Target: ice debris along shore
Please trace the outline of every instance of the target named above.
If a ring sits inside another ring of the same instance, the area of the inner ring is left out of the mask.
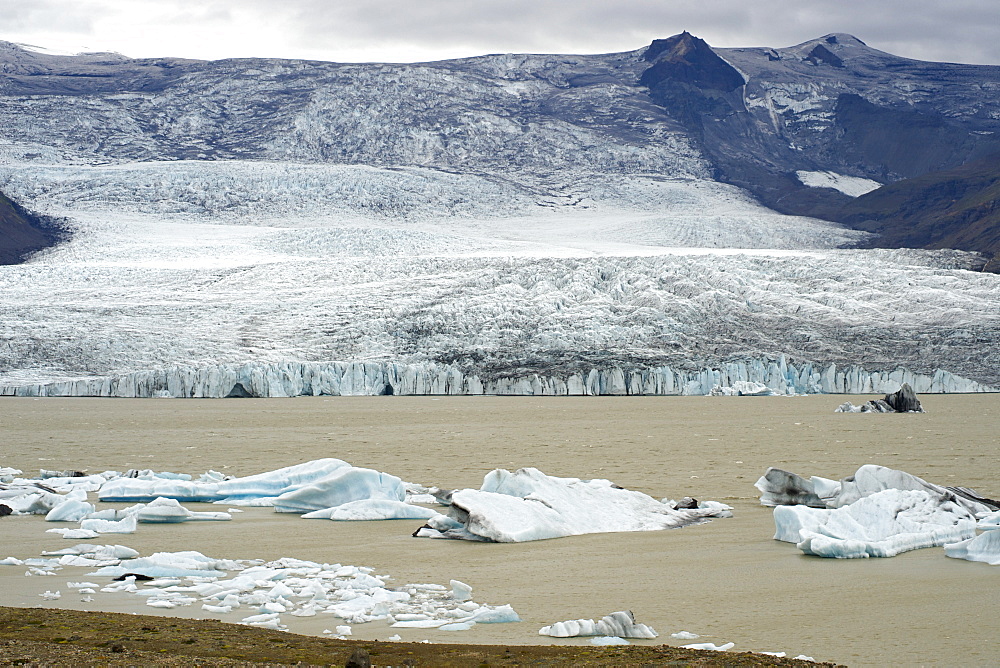
[[[550,477],[532,467],[512,472],[500,469],[488,473],[480,490],[443,491],[403,482],[400,478],[370,469],[355,467],[339,459],[326,458],[250,476],[229,478],[211,470],[196,480],[186,474],[133,471],[126,474],[111,471],[96,475],[53,475],[67,472],[49,472],[38,480],[23,479],[15,469],[0,469],[0,504],[14,514],[45,514],[49,521],[80,522],[79,529],[61,528],[49,530],[72,539],[94,538],[103,533],[134,533],[138,523],[231,519],[231,513],[195,513],[181,506],[181,501],[246,506],[272,507],[276,512],[295,513],[307,519],[359,520],[424,519],[428,523],[413,535],[495,542],[519,542],[599,532],[645,531],[673,528],[731,515],[731,507],[717,502],[659,501],[643,493],[624,489],[608,481]],[[87,500],[87,492],[96,492],[101,502],[140,502],[127,508],[97,511]],[[415,502],[448,505],[447,516]]]
[[[964,393],[997,391],[993,388],[939,369],[930,374],[915,373],[901,368],[890,371],[873,371],[860,367],[818,366],[808,362],[791,363],[783,355],[776,360],[755,359],[695,370],[662,366],[643,368],[612,366],[565,374],[530,373],[518,376],[482,377],[454,364],[433,363],[400,364],[387,362],[304,362],[225,364],[200,367],[180,366],[102,377],[0,386],[0,395],[31,397],[218,398],[320,396],[429,395],[586,395],[738,395],[839,393],[844,394],[868,394],[895,391],[905,383],[921,393]]]
[[[761,505],[774,506],[775,539],[793,543],[806,554],[825,557],[846,558],[889,557],[909,550],[945,545],[947,555],[990,563],[1000,560],[1000,544],[992,537],[976,537],[976,530],[993,528],[1000,505],[965,488],[941,487],[905,472],[874,465],[864,465],[852,476],[836,481],[814,476],[809,479],[775,468],[769,468],[755,485],[762,492]]]
[[[472,601],[472,587],[454,579],[447,585],[433,584],[408,584],[396,587],[388,586],[389,575],[376,575],[373,568],[307,561],[286,557],[274,561],[213,559],[196,551],[160,552],[144,557],[124,546],[78,546],[44,554],[42,559],[20,559],[9,557],[0,561],[0,565],[28,566],[27,575],[52,575],[66,566],[97,567],[86,577],[110,579],[103,584],[91,582],[67,582],[67,588],[93,601],[92,594],[122,592],[145,598],[147,607],[165,609],[199,605],[204,612],[247,625],[278,630],[289,630],[281,616],[306,617],[327,614],[353,625],[382,621],[394,628],[438,629],[448,631],[468,630],[477,624],[522,621],[510,605],[490,606]],[[337,627],[340,635],[350,635],[350,627]],[[50,600],[58,597],[59,592],[48,592]]]
[[[329,615],[345,622],[323,631],[324,635],[342,638],[353,635],[352,626],[380,621],[392,629],[467,631],[479,624],[514,623],[523,621],[510,604],[494,605],[475,603],[470,585],[452,578],[448,585],[424,584],[388,585],[391,577],[368,567],[314,562],[285,557],[273,561],[216,559],[196,551],[160,552],[145,557],[125,546],[80,544],[60,551],[42,552],[42,558],[0,558],[0,566],[27,567],[27,576],[53,576],[66,567],[97,568],[85,577],[104,581],[66,581],[66,588],[38,594],[46,601],[77,595],[83,603],[99,603],[94,595],[122,593],[145,599],[145,605],[156,610],[200,606],[200,610],[223,621],[282,631],[294,630],[295,619]],[[590,642],[597,645],[630,644],[626,639],[652,639],[659,636],[650,626],[636,623],[631,611],[619,611],[598,620],[571,620],[544,627],[537,633],[557,638],[592,637]],[[733,648],[732,642],[719,645],[704,643],[682,647],[723,651]],[[670,636],[684,641],[700,637],[684,630]],[[759,652],[770,656],[785,656],[784,652]],[[397,633],[386,640],[403,640]],[[814,661],[811,657],[800,655],[796,659]]]
[[[663,530],[704,522],[711,518],[731,516],[731,507],[717,502],[689,503],[680,504],[666,500],[660,501],[640,492],[623,489],[604,479],[586,480],[549,476],[534,468],[523,468],[514,472],[498,469],[486,474],[480,490],[464,489],[442,495],[449,505],[447,515],[436,515],[414,534],[418,537],[443,538],[493,542],[521,542],[593,533]]]

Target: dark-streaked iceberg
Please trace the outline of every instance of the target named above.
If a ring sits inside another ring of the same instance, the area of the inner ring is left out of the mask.
[[[521,542],[593,533],[663,530],[704,522],[711,518],[729,516],[731,508],[723,504],[707,502],[696,508],[680,509],[642,493],[621,488],[604,479],[585,480],[549,476],[534,468],[522,468],[515,472],[497,469],[487,474],[480,490],[464,489],[453,492],[447,516],[438,514],[413,535],[420,537],[447,538],[494,542]]]
[[[761,504],[774,507],[775,539],[795,543],[805,554],[839,558],[889,557],[910,550],[959,542],[975,537],[978,517],[995,509],[971,491],[939,486],[905,472],[876,465],[864,465],[853,475],[838,481],[817,477],[807,478],[770,467],[755,485],[761,492]]]
[[[952,496],[932,493],[927,491],[887,489],[861,498],[850,504],[835,509],[820,509],[803,506],[779,506],[774,509],[775,539],[795,543],[803,553],[823,557],[844,558],[891,557],[906,551],[942,545],[970,538],[976,533],[976,517]]]

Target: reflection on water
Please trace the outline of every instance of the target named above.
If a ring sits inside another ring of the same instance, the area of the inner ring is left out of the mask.
[[[996,616],[996,568],[947,558],[937,547],[882,560],[826,560],[804,557],[792,545],[774,542],[770,510],[757,505],[753,482],[771,464],[804,474],[840,478],[869,462],[899,468],[942,484],[962,484],[996,497],[995,460],[1000,395],[921,396],[928,413],[921,415],[844,415],[831,412],[845,397],[741,398],[573,398],[409,397],[218,400],[0,399],[0,467],[97,470],[149,468],[197,474],[210,469],[241,476],[323,457],[336,457],[428,485],[475,488],[490,469],[535,466],[552,475],[606,478],[657,497],[714,499],[733,504],[735,517],[667,532],[593,535],[516,545],[483,544],[410,538],[419,521],[344,523],[300,518],[249,507],[230,522],[140,526],[136,535],[103,537],[144,553],[196,549],[210,556],[244,559],[290,556],[315,561],[369,566],[392,577],[391,584],[468,582],[480,603],[513,605],[525,622],[477,626],[465,632],[389,628],[381,622],[354,626],[354,637],[384,639],[397,632],[406,640],[523,644],[552,642],[585,643],[537,636],[539,627],[566,619],[595,618],[626,608],[662,634],[655,642],[684,644],[668,634],[687,629],[709,642],[735,641],[737,650],[783,651],[856,665],[937,664],[990,665],[996,656],[968,614],[979,620]],[[65,582],[82,579],[87,569],[64,569],[55,576],[25,578],[23,567],[0,567],[0,603],[208,616],[196,606],[160,612],[144,606],[138,597],[102,593],[89,605],[66,593]],[[40,517],[0,519],[3,556],[29,557],[74,544],[49,533]],[[323,615],[313,618],[282,617],[297,632],[318,634],[340,621]],[[63,599],[43,602],[38,593],[62,588]],[[191,510],[220,509],[191,503]]]

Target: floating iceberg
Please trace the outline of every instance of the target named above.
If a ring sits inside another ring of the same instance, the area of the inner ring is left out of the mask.
[[[986,563],[992,565],[1000,565],[1000,530],[990,530],[971,538],[944,546],[946,555],[950,557]]]
[[[850,504],[836,509],[819,509],[802,506],[779,506],[774,509],[775,539],[795,543],[805,554],[838,558],[890,557],[909,550],[942,545],[975,536],[976,518],[950,495],[935,494],[924,490],[887,489],[861,498]]]
[[[776,393],[765,384],[760,382],[746,381],[735,381],[732,386],[723,386],[715,385],[708,393],[709,396],[768,396]]]
[[[888,394],[882,399],[875,400],[856,406],[849,402],[840,405],[834,412],[849,413],[925,413],[913,389],[909,384],[904,382],[898,391]]]
[[[678,509],[642,493],[621,488],[604,479],[586,480],[548,476],[535,468],[525,468],[512,473],[503,469],[497,469],[487,474],[480,490],[465,489],[453,492],[447,516],[438,514],[414,534],[419,537],[448,538],[497,542],[520,542],[592,533],[661,530],[699,523],[728,513],[731,508],[720,504],[708,508]]]
[[[100,576],[121,577],[131,573],[153,577],[198,577],[217,578],[225,575],[225,571],[239,567],[236,562],[209,558],[197,551],[182,551],[173,553],[165,552],[155,553],[148,557],[141,557],[129,560],[120,565],[104,567],[97,570],[91,575]]]
[[[790,505],[805,505],[818,508],[836,508],[851,504],[861,498],[886,490],[922,490],[951,499],[974,514],[987,513],[997,510],[989,501],[964,488],[944,487],[931,483],[911,474],[879,465],[863,465],[852,475],[837,481],[815,476],[807,479],[799,475],[771,467],[754,485],[761,491],[761,504],[767,506]]]
[[[563,621],[541,628],[538,633],[542,635],[561,638],[585,636],[599,636],[625,638],[655,638],[659,635],[651,628],[643,624],[637,624],[631,611],[618,611],[610,614],[597,621],[590,619],[583,619]]]
[[[346,465],[312,482],[278,496],[273,503],[275,510],[279,512],[302,513],[334,508],[352,502],[371,500],[379,500],[403,502],[406,496],[405,486],[400,478],[370,469],[353,467]]]
[[[219,480],[214,476],[208,476],[206,480],[167,479],[160,476],[128,477],[119,477],[106,482],[99,491],[99,498],[103,501],[150,501],[160,497],[190,502],[213,502],[234,503],[245,500],[279,497],[287,494],[285,501],[286,507],[290,508],[299,504],[307,508],[296,512],[326,508],[339,504],[329,503],[308,507],[308,503],[293,493],[300,492],[310,486],[317,486],[303,495],[313,497],[312,502],[324,493],[338,495],[340,491],[323,479],[334,479],[355,467],[341,460],[328,458],[303,463],[268,472],[244,477]],[[362,482],[365,475],[345,478],[348,483]],[[341,503],[358,498],[344,498]]]
[[[400,501],[385,499],[361,499],[330,508],[315,511],[301,515],[305,519],[327,519],[343,521],[407,519],[428,519],[438,514],[434,510]]]
[[[86,501],[87,496],[86,492],[82,490],[75,490],[66,495],[66,499],[52,508],[46,515],[45,521],[58,521],[77,522],[96,510],[94,505]]]
[[[732,641],[721,645],[716,645],[713,643],[699,643],[684,645],[680,647],[687,649],[718,651],[727,651],[736,645]]]

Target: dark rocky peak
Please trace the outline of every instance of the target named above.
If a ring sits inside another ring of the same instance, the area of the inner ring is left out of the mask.
[[[825,64],[835,67],[843,68],[844,64],[843,60],[829,49],[822,44],[817,44],[804,59],[807,62],[817,65]]]
[[[854,36],[847,33],[832,33],[822,37],[821,40],[827,44],[831,45],[854,46],[868,47],[866,43]]]
[[[745,84],[745,78],[726,61],[716,54],[706,42],[685,31],[670,38],[653,41],[644,54],[644,60],[654,63],[641,75],[640,83],[652,88],[665,82],[683,83],[704,90],[729,92]]]

